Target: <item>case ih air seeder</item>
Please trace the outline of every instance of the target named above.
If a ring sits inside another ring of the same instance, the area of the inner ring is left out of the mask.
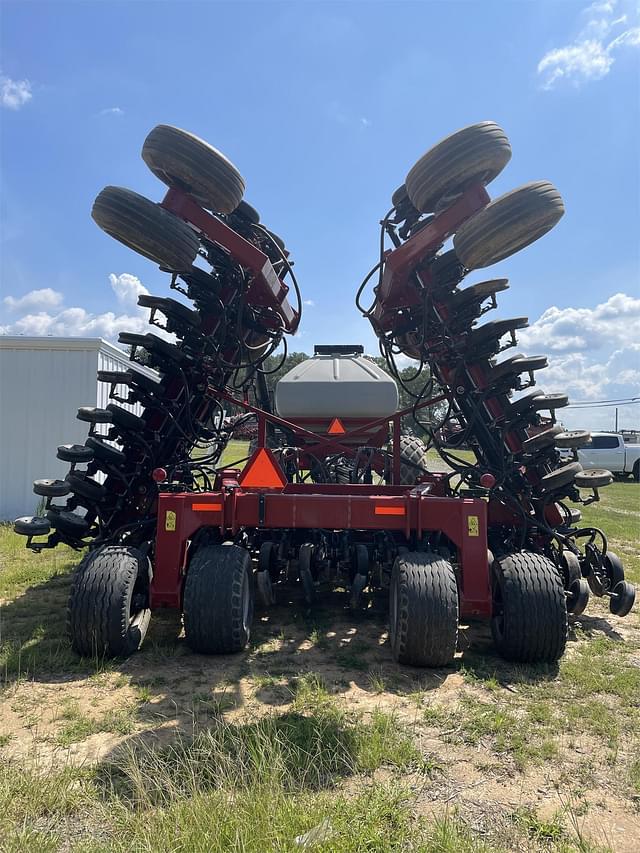
[[[247,644],[256,596],[263,609],[273,603],[279,584],[298,579],[309,606],[321,584],[347,587],[353,608],[362,606],[365,591],[389,588],[391,649],[396,661],[413,665],[444,666],[454,657],[460,618],[488,617],[499,653],[516,661],[554,661],[564,653],[568,613],[581,614],[591,594],[608,597],[611,612],[622,617],[632,608],[635,592],[601,530],[580,526],[580,511],[567,505],[590,503],[612,479],[608,471],[583,471],[577,460],[563,465],[556,448],[578,448],[589,439],[585,432],[563,432],[554,416],[569,400],[535,389],[535,372],[546,366],[545,357],[498,356],[526,325],[525,317],[477,323],[507,286],[505,278],[461,286],[468,273],[508,257],[550,231],[565,211],[558,191],[547,182],[530,183],[491,202],[485,187],[506,166],[512,151],[503,130],[489,121],[456,132],[426,153],[410,171],[381,224],[380,258],[358,292],[357,305],[373,326],[391,375],[399,381],[396,356],[410,356],[425,384],[408,410],[397,411],[397,384],[357,347],[323,347],[279,381],[274,401],[269,398],[263,363],[298,327],[302,304],[285,243],[262,224],[256,211],[243,201],[244,181],[234,166],[209,144],[177,128],[160,125],[149,134],[141,151],[145,163],[170,188],[159,205],[124,188],[106,187],[96,198],[92,216],[104,231],[161,266],[182,300],[144,295],[138,299],[164,334],[121,334],[120,341],[131,348],[131,370],[99,373],[114,401],[105,409],[81,408],[77,416],[90,425],[86,444],[59,446],[57,457],[71,464],[65,480],[36,480],[34,492],[46,499],[46,517],[17,519],[15,528],[35,551],[63,543],[88,550],[74,576],[68,610],[69,638],[79,654],[127,655],[140,647],[154,608],[181,609],[187,644],[198,653],[239,652]],[[222,452],[244,418],[258,420],[258,442],[242,469],[221,466]],[[401,432],[401,425],[430,409],[427,444]],[[427,472],[426,445],[434,447],[452,469],[446,473]],[[230,424],[223,414],[233,405],[247,413]],[[473,450],[474,463],[458,456],[450,443]],[[363,293],[375,276],[371,306],[362,307]],[[154,368],[158,378],[138,369],[139,362]]]

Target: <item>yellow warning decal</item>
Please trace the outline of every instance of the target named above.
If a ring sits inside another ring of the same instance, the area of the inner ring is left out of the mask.
[[[479,517],[475,515],[470,515],[467,517],[468,525],[468,537],[479,537]]]
[[[175,511],[167,510],[165,516],[165,531],[170,532],[176,530],[176,515]]]

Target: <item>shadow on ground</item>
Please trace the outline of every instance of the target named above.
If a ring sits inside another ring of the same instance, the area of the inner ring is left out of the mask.
[[[387,606],[384,592],[370,599],[367,611],[354,614],[348,607],[348,596],[338,591],[321,594],[311,612],[303,603],[299,587],[280,589],[280,603],[266,614],[256,613],[250,646],[241,654],[210,657],[193,654],[185,644],[178,613],[155,612],[142,650],[126,660],[79,659],[70,649],[66,635],[65,612],[70,574],[62,574],[26,590],[24,594],[0,607],[0,670],[4,686],[23,678],[50,683],[75,681],[106,670],[125,674],[133,684],[143,687],[158,697],[152,713],[172,717],[178,708],[199,700],[224,708],[238,707],[247,701],[246,690],[240,689],[243,682],[251,681],[253,701],[277,707],[289,703],[297,679],[306,673],[317,673],[330,692],[337,694],[357,688],[371,694],[386,692],[404,695],[438,689],[451,672],[462,672],[469,680],[493,678],[502,685],[537,682],[555,678],[557,666],[509,664],[495,655],[487,622],[479,622],[460,626],[459,653],[451,668],[429,670],[398,666],[392,659],[387,636]],[[583,616],[577,621],[582,632],[592,636],[600,634],[616,640],[623,639],[604,618]],[[576,634],[571,630],[569,643],[576,641]]]

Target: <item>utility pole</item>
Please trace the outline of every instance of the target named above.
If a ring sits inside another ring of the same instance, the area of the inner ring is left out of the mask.
[[[616,407],[615,410],[615,431],[617,434],[618,430],[618,407]]]

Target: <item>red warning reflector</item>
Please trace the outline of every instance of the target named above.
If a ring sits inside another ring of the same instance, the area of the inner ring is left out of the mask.
[[[406,508],[399,506],[389,506],[377,505],[374,510],[376,515],[381,515],[404,516],[406,513]]]
[[[347,433],[344,427],[339,418],[335,417],[330,424],[327,432],[331,435],[342,435]]]
[[[222,503],[192,503],[191,509],[194,511],[207,512],[222,512]]]
[[[272,452],[266,448],[259,448],[254,454],[243,471],[239,479],[239,484],[244,487],[273,488],[283,488],[288,482]]]

